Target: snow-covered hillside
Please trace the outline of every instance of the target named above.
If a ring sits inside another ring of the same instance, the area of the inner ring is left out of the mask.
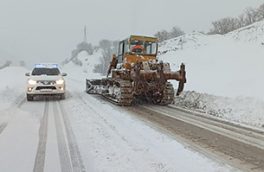
[[[238,41],[242,41],[246,43],[253,43],[259,46],[264,46],[264,22],[262,21],[261,21],[248,26],[237,30],[227,34],[227,35],[225,36],[230,37]]]
[[[264,86],[264,81],[262,77],[264,70],[263,66],[264,62],[264,45],[262,45],[264,30],[264,21],[262,21],[225,35],[207,35],[196,32],[189,34],[163,42],[160,46],[160,54],[159,59],[170,62],[174,70],[176,70],[181,62],[186,63],[187,79],[185,90],[192,91],[196,95],[188,94],[192,97],[196,97],[192,99],[186,95],[181,97],[182,101],[197,103],[197,93],[200,99],[202,96],[204,99],[199,101],[206,102],[205,113],[210,109],[214,109],[214,111],[221,111],[226,104],[228,102],[232,101],[232,113],[227,113],[223,116],[230,119],[233,115],[233,120],[242,121],[259,126],[264,123],[264,119],[259,117],[263,115],[264,111],[262,107],[263,103],[253,103],[264,99],[264,93],[262,89]],[[215,101],[215,96],[220,96],[218,102],[213,105],[209,102]],[[204,96],[204,93],[214,95],[213,98],[209,98],[209,101],[203,100],[211,96]],[[247,116],[255,116],[252,118],[247,118]],[[225,97],[232,97],[229,99],[225,99]],[[253,102],[251,103],[244,103],[246,102]]]
[[[182,61],[186,64],[187,76],[188,82],[186,86],[186,90],[191,90],[223,96],[252,96],[262,98],[264,93],[261,96],[261,88],[263,88],[263,80],[260,79],[264,71],[263,65],[264,59],[264,47],[253,44],[249,42],[241,42],[231,39],[232,35],[220,36],[203,35],[199,33],[191,33],[193,34],[188,34],[181,37],[166,41],[161,47],[161,52],[160,59],[171,62],[173,70],[177,68]],[[183,40],[181,45],[179,45],[179,40]]]
[[[93,72],[95,71],[96,65],[101,64],[100,59],[102,55],[102,53],[101,49],[98,49],[97,51],[96,49],[92,55],[88,55],[87,52],[83,51],[84,52],[80,52],[76,58],[63,65],[63,69],[65,73],[66,71],[70,76],[71,74],[71,78],[81,78],[84,80],[87,78],[96,78],[101,77],[101,74]]]

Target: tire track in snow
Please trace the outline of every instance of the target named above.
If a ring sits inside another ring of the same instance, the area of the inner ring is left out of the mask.
[[[7,125],[7,123],[2,123],[0,126],[0,134],[3,132]]]
[[[61,102],[59,102],[60,113],[62,117],[64,124],[66,132],[68,144],[69,146],[70,155],[72,166],[74,172],[86,172],[85,167],[82,160],[78,145],[76,141],[76,139],[72,128],[71,125],[68,115],[65,110]]]
[[[21,95],[11,104],[9,108],[6,109],[9,110],[15,108],[13,107],[20,108],[26,101],[25,97],[23,95],[25,94]],[[0,134],[4,131],[8,124],[8,121],[4,122],[1,124],[0,125]]]
[[[59,153],[61,169],[62,172],[71,172],[72,170],[71,161],[68,150],[67,144],[65,139],[65,135],[64,134],[62,121],[60,116],[62,116],[64,115],[60,113],[58,109],[58,102],[54,102],[53,111],[55,113],[53,113],[55,121],[56,132],[57,136],[57,140]]]
[[[45,103],[44,110],[43,118],[42,118],[39,130],[39,140],[37,152],[36,154],[34,167],[33,172],[43,172],[44,170],[45,160],[46,146],[47,140],[48,122],[48,118],[49,102],[46,101]]]
[[[13,104],[17,106],[19,108],[26,102],[26,98],[24,93],[23,93],[19,96],[18,97],[14,102]]]
[[[95,115],[105,123],[107,127],[111,130],[123,141],[131,148],[133,149],[131,150],[137,150],[141,148],[138,148],[131,144],[128,140],[126,136],[121,134],[116,128],[116,127],[111,124],[106,118],[101,115],[101,113],[96,110],[91,104],[90,100],[85,99],[79,94],[75,92],[75,95],[79,98],[78,100],[83,104],[84,104],[86,108],[88,108],[93,111]],[[113,103],[109,102],[107,102],[111,104]]]

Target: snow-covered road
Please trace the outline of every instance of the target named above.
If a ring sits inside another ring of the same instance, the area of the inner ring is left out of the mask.
[[[41,99],[33,102],[26,102],[22,90],[20,93],[21,96],[9,103],[0,105],[0,132],[0,171],[24,172],[33,171],[235,171],[232,167],[216,161],[196,152],[176,141],[175,139],[153,127],[149,124],[137,118],[125,109],[84,93],[84,82],[67,78],[67,84],[68,92],[66,100],[61,101]]]

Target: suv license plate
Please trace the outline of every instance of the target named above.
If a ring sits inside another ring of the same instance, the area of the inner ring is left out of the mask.
[[[44,92],[52,92],[52,90],[50,89],[42,89],[39,91]]]

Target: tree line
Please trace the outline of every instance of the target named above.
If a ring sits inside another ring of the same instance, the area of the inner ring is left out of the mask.
[[[164,30],[159,31],[154,34],[154,36],[158,38],[159,42],[160,42],[170,39],[180,36],[185,34],[184,31],[181,30],[178,26],[174,26],[170,31]]]
[[[213,27],[212,28],[208,33],[209,34],[225,34],[227,33],[235,30],[252,24],[256,22],[260,21],[264,19],[264,3],[257,8],[246,8],[242,14],[241,14],[237,17],[226,17],[212,22]]]
[[[102,52],[100,59],[100,61],[101,63],[95,66],[94,71],[94,72],[99,73],[106,74],[110,63],[112,58],[112,54],[116,54],[117,53],[118,45],[119,41],[112,41],[105,39],[104,39],[100,41],[98,46],[97,46],[93,48],[98,49],[100,48]]]

